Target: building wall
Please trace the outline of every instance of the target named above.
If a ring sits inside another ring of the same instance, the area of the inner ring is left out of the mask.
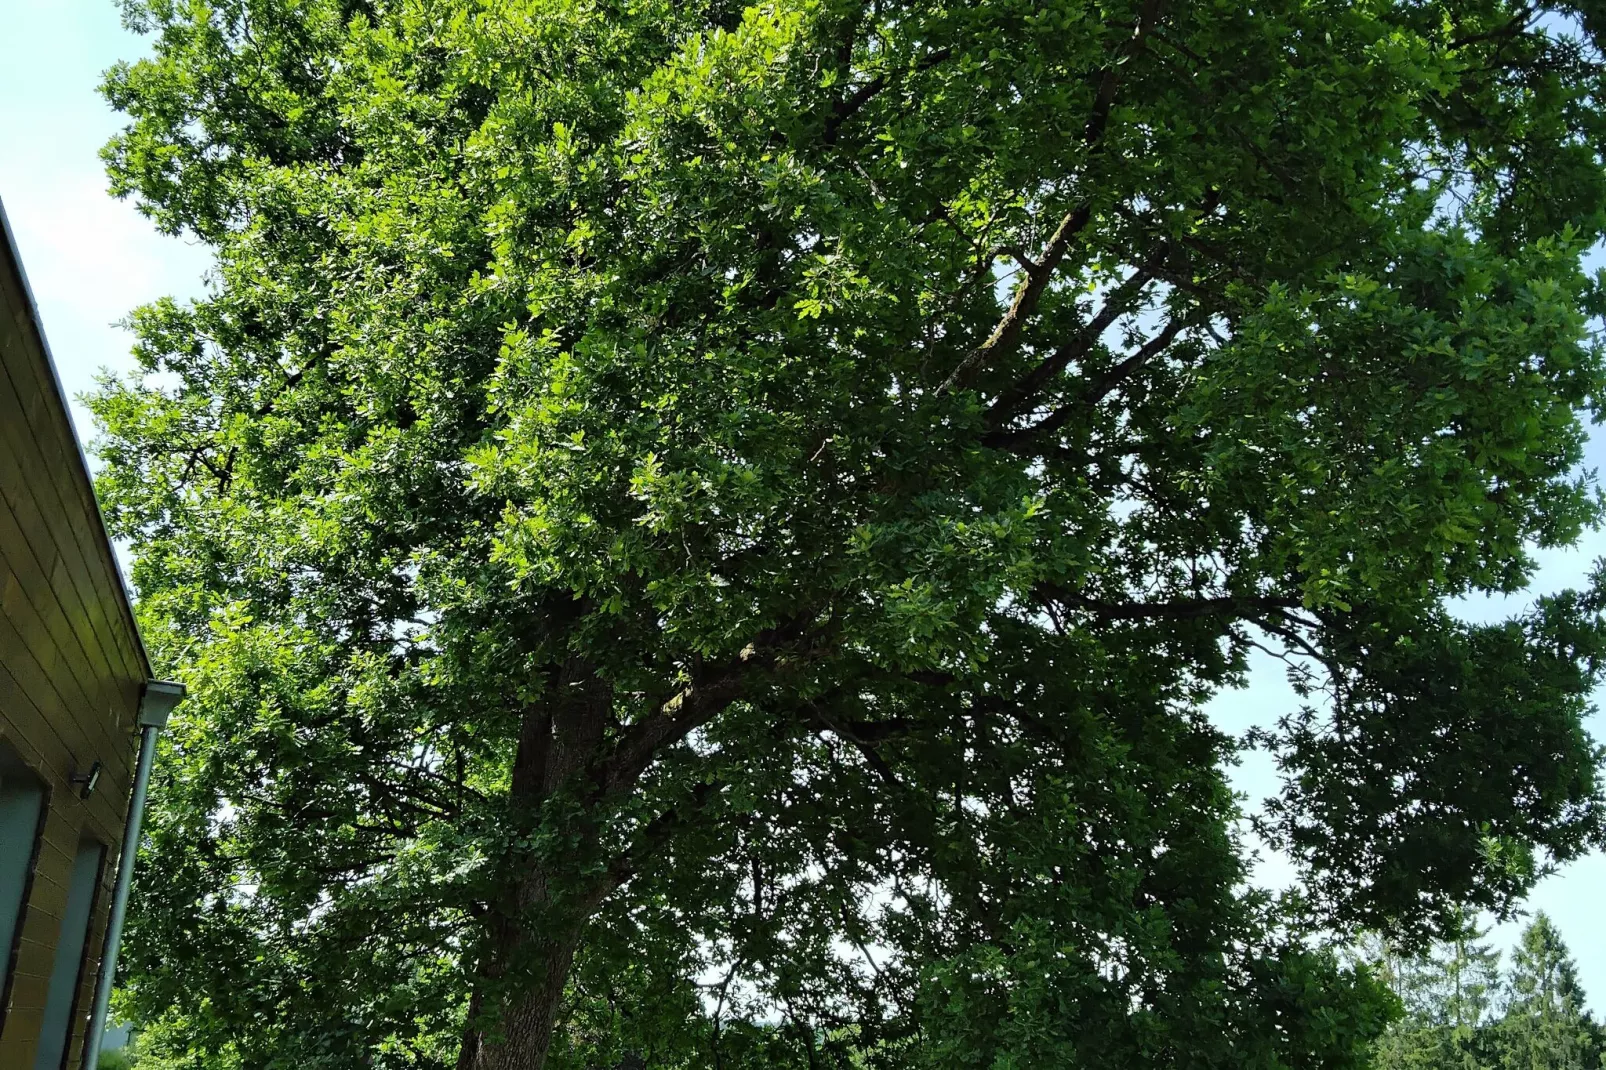
[[[105,846],[64,1066],[78,1070],[138,744],[136,718],[142,684],[150,675],[76,441],[8,235],[0,247],[0,745],[8,746],[46,787],[48,800],[33,877],[13,949],[0,948],[0,963],[12,952],[0,1022],[0,1069],[25,1070],[32,1067],[75,856],[86,839]],[[99,760],[103,769],[94,795],[83,801],[70,779]]]

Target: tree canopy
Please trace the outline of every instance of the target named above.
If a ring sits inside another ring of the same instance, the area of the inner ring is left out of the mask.
[[[206,297],[136,311],[138,371],[95,396],[108,522],[133,548],[142,619],[154,656],[192,688],[165,741],[128,946],[128,1010],[149,1026],[151,1059],[207,1067],[1337,1067],[1363,1065],[1395,1002],[1370,969],[1345,967],[1310,935],[1369,926],[1418,940],[1470,909],[1509,908],[1544,869],[1603,842],[1601,750],[1581,726],[1605,641],[1598,588],[1543,597],[1514,620],[1471,627],[1448,608],[1461,595],[1524,590],[1537,548],[1567,545],[1602,518],[1600,496],[1577,466],[1606,375],[1589,323],[1603,297],[1580,260],[1606,227],[1601,4],[1455,0],[990,0],[775,0],[123,0],[152,55],[109,72],[104,91],[129,124],[105,149],[114,191],[217,253]],[[1302,869],[1298,897],[1252,891],[1228,766],[1240,748],[1201,712],[1259,646],[1287,659],[1305,702],[1260,734],[1286,780],[1260,829]]]

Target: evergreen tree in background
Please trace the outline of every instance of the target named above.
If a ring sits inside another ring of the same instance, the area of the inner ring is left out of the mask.
[[[1399,999],[1407,1024],[1392,1029],[1377,1043],[1378,1066],[1389,1068],[1450,1068],[1470,1070],[1480,1065],[1480,1030],[1498,997],[1498,954],[1484,939],[1488,932],[1477,927],[1475,919],[1460,910],[1450,920],[1447,936],[1420,956],[1402,954],[1387,941],[1376,937],[1370,944],[1370,958],[1379,964],[1380,973]]]
[[[1498,954],[1481,941],[1483,934],[1468,923],[1419,959],[1379,953],[1383,946],[1374,942],[1370,956],[1393,985],[1406,1013],[1376,1044],[1375,1070],[1597,1070],[1606,1064],[1606,1033],[1585,1010],[1585,994],[1577,982],[1575,967],[1552,921],[1541,911],[1523,933],[1505,974],[1498,973]]]
[[[152,1064],[218,1070],[559,1070],[1341,1068],[1363,1066],[1395,1003],[1368,967],[1344,967],[1309,936],[1372,927],[1407,942],[1519,901],[1542,872],[1606,841],[1601,750],[1582,725],[1606,652],[1601,583],[1534,599],[1513,619],[1469,626],[1448,608],[1472,592],[1524,593],[1538,547],[1567,547],[1602,519],[1603,501],[1578,466],[1606,373],[1590,324],[1606,301],[1581,259],[1606,233],[1606,2],[1595,0],[530,0],[123,0],[150,54],[110,72],[105,92],[129,123],[105,150],[112,182],[162,228],[208,244],[218,264],[205,297],[136,311],[137,371],[94,397],[107,522],[132,549],[142,624],[157,663],[192,689],[164,740],[127,946],[126,996]],[[1203,712],[1259,647],[1296,662],[1301,701],[1261,735],[1284,776],[1260,830],[1300,867],[1298,904],[1252,890],[1225,768],[1239,751]],[[1436,1021],[1453,1036],[1485,1013],[1472,939]],[[1561,973],[1534,951],[1534,992],[1557,1004]]]
[[[1594,1070],[1602,1065],[1603,1046],[1601,1029],[1585,1011],[1585,995],[1577,982],[1575,967],[1555,927],[1542,912],[1524,932],[1512,956],[1505,1013],[1494,1028],[1500,1070]]]

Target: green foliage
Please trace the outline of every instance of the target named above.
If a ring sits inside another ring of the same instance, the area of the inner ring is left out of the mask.
[[[1598,589],[1557,595],[1505,625],[1466,627],[1444,610],[1454,596],[1524,589],[1535,548],[1567,545],[1602,515],[1594,486],[1574,474],[1606,374],[1586,323],[1604,304],[1579,259],[1606,226],[1596,5],[1531,9],[1508,0],[846,2],[839,0],[124,0],[129,24],[154,35],[151,58],[110,71],[104,91],[130,122],[105,150],[112,182],[165,230],[197,236],[218,254],[208,296],[136,311],[138,373],[95,396],[108,522],[134,549],[143,624],[156,658],[192,689],[164,742],[139,891],[128,935],[128,1002],[153,1067],[700,1067],[1358,1067],[1395,1006],[1375,976],[1313,949],[1312,927],[1374,925],[1408,940],[1450,930],[1462,904],[1498,909],[1602,838],[1601,752],[1580,726],[1606,641]],[[1286,654],[1308,702],[1266,733],[1288,783],[1261,830],[1302,865],[1304,894],[1287,903],[1246,891],[1238,809],[1221,772],[1238,751],[1199,712],[1258,644]]]
[[[1552,922],[1541,912],[1524,932],[1507,971],[1498,974],[1498,954],[1479,941],[1482,935],[1468,924],[1423,960],[1386,956],[1381,969],[1403,999],[1408,1014],[1391,1028],[1377,1044],[1375,1070],[1596,1070],[1606,1064],[1606,1033],[1584,1008],[1584,995],[1576,980],[1574,965]]]

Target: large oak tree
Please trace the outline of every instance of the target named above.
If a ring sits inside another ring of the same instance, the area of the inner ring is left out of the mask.
[[[166,745],[130,943],[129,1005],[173,1064],[218,1067],[1335,1067],[1359,1065],[1390,1011],[1382,986],[1317,949],[1311,933],[1375,926],[1409,939],[1468,909],[1511,905],[1548,865],[1602,842],[1601,753],[1580,725],[1606,639],[1596,590],[1543,598],[1510,622],[1469,627],[1450,612],[1460,595],[1523,590],[1538,547],[1566,546],[1602,517],[1580,453],[1606,378],[1588,323],[1603,301],[1580,259],[1606,226],[1601,4],[1457,0],[773,0],[124,0],[153,55],[110,72],[105,91],[130,122],[105,152],[115,190],[218,257],[206,297],[137,311],[139,372],[96,396],[107,513],[131,546],[151,645],[194,690]],[[1304,893],[1280,902],[1248,889],[1238,806],[1222,773],[1239,748],[1201,713],[1259,646],[1287,659],[1307,702],[1261,733],[1287,782],[1261,829],[1302,867]]]

